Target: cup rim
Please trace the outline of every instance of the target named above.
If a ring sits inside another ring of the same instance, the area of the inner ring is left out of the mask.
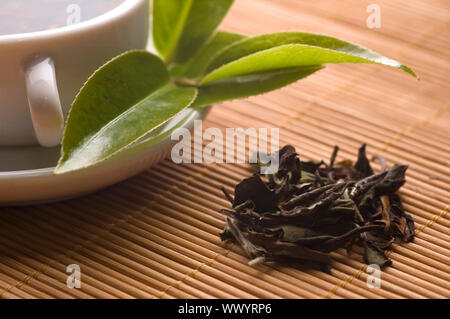
[[[9,42],[14,42],[34,39],[39,38],[47,38],[61,35],[65,35],[75,33],[91,30],[92,29],[106,24],[127,14],[131,10],[141,4],[142,2],[148,0],[125,0],[116,7],[96,17],[76,24],[63,26],[55,29],[30,32],[0,35],[0,44],[5,44]]]

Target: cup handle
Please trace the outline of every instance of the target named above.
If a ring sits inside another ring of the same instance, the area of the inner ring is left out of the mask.
[[[37,139],[40,145],[46,147],[51,147],[59,145],[62,139],[64,124],[64,120],[56,79],[54,61],[48,57],[40,57],[26,64],[25,69],[25,78],[27,95],[34,131]]]

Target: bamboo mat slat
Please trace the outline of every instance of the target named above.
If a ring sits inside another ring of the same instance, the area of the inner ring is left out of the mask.
[[[400,192],[406,210],[416,221],[416,239],[412,244],[395,243],[388,253],[394,264],[381,273],[382,286],[378,289],[367,287],[367,266],[363,263],[362,248],[354,247],[351,256],[341,249],[332,253],[332,269],[330,274],[302,266],[295,268],[273,264],[250,267],[242,250],[237,245],[222,243],[218,236],[226,220],[217,210],[229,206],[220,189],[221,185],[231,192],[236,183],[252,172],[246,164],[174,164],[168,159],[138,176],[102,191],[66,202],[30,207],[0,207],[0,298],[358,298],[450,298],[450,83],[450,3],[445,0],[377,0],[381,10],[381,29],[366,28],[366,7],[374,1],[347,0],[343,1],[237,0],[222,28],[251,35],[284,30],[303,30],[329,34],[357,42],[411,66],[422,78],[418,82],[396,70],[366,65],[344,65],[330,66],[316,74],[286,88],[261,96],[216,105],[205,120],[204,129],[215,126],[224,132],[226,127],[280,127],[280,145],[289,143],[295,146],[303,159],[313,160],[328,159],[334,145],[340,145],[339,159],[354,159],[360,145],[366,142],[369,155],[381,154],[390,165],[394,163],[409,164],[406,183]],[[82,289],[68,289],[66,266],[78,263],[82,272]],[[379,169],[379,163],[373,162],[374,168]]]

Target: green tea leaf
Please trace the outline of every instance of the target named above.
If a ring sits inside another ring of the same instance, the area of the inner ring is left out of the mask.
[[[160,55],[166,59],[173,53],[180,38],[190,10],[194,0],[153,0],[153,38],[154,44]]]
[[[204,85],[226,80],[234,77],[270,71],[297,67],[301,67],[331,63],[377,63],[362,57],[352,55],[328,49],[306,45],[294,44],[289,44],[276,47],[258,52],[237,60],[224,65],[215,70],[210,73],[202,80],[201,85]]]
[[[62,146],[62,155],[55,171],[57,175],[96,164],[110,157],[166,122],[182,110],[190,105],[196,96],[197,90],[193,88],[179,88],[170,83],[169,75],[162,61],[157,57],[145,51],[131,51],[114,59],[99,69],[86,83],[76,98],[72,106],[67,123]]]
[[[270,71],[254,74],[238,76],[229,78],[225,81],[215,82],[211,84],[198,87],[199,93],[197,98],[192,106],[194,108],[199,108],[216,103],[261,94],[280,88],[312,74],[323,68],[321,65],[301,68],[291,68],[287,69]]]
[[[203,77],[206,73],[207,68],[216,54],[225,48],[232,44],[245,38],[245,36],[240,34],[222,31],[218,31],[199,52],[187,62],[181,65],[177,65],[170,70],[172,76],[198,80]]]
[[[208,40],[212,35],[227,13],[234,0],[154,0],[153,7],[153,34],[155,47],[161,55],[167,62],[184,63],[198,51]]]
[[[339,52],[347,55],[359,58],[356,63],[376,63],[398,68],[416,77],[415,73],[409,68],[394,60],[390,59],[368,49],[358,45],[329,36],[304,32],[281,32],[279,33],[267,34],[244,39],[228,47],[216,55],[208,68],[208,73],[228,63],[258,52],[285,45],[292,44],[300,44],[317,47]],[[343,63],[324,60],[322,63]]]

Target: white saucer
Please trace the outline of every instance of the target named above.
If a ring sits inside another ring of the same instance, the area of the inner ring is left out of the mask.
[[[38,146],[26,147],[0,147],[0,205],[20,205],[41,203],[62,200],[79,196],[111,185],[124,180],[137,174],[157,163],[170,153],[171,147],[175,142],[171,141],[171,134],[174,129],[182,127],[192,129],[195,120],[204,118],[208,112],[208,108],[198,112],[192,109],[186,109],[161,128],[132,145],[124,151],[108,160],[93,167],[61,175],[53,175],[53,170],[59,157],[59,148],[43,148]]]

